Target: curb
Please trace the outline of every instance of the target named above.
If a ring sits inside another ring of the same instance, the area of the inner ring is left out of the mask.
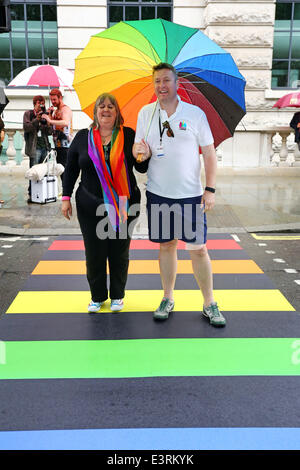
[[[296,224],[284,224],[260,226],[238,227],[224,227],[220,228],[216,227],[208,227],[208,233],[274,233],[293,232],[300,233],[300,223]],[[60,235],[72,236],[81,235],[80,229],[62,229],[56,228],[52,229],[34,228],[17,228],[6,226],[0,226],[0,235],[34,236],[62,236]],[[148,230],[142,230],[137,233],[133,233],[133,239],[148,239]]]

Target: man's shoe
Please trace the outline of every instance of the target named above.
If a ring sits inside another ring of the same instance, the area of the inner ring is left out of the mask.
[[[226,325],[226,321],[224,317],[219,310],[218,306],[216,302],[212,302],[208,307],[203,307],[203,315],[208,318],[209,318],[211,324],[215,326],[224,326]]]
[[[174,305],[175,305],[174,301],[167,298],[163,298],[157,310],[154,312],[153,317],[154,319],[163,320],[168,319],[170,312],[174,309]]]
[[[88,312],[93,313],[99,312],[103,303],[104,302],[94,302],[92,299],[88,306]]]
[[[111,302],[111,310],[114,311],[119,311],[123,309],[124,305],[123,299],[112,299]]]

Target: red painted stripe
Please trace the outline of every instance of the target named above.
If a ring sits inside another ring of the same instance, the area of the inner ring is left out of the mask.
[[[211,250],[231,250],[242,249],[238,243],[234,240],[228,239],[223,240],[208,240],[206,244],[207,248]],[[130,244],[131,249],[160,249],[157,243],[152,242],[148,240],[132,240],[131,245]],[[177,245],[179,249],[185,249],[186,243],[179,240]]]
[[[84,250],[84,245],[82,240],[55,240],[51,245],[48,250]],[[237,250],[242,249],[236,241],[232,239],[228,239],[224,240],[207,240],[207,248],[210,250]],[[139,249],[143,250],[152,249],[159,249],[159,244],[152,242],[148,240],[132,240],[130,245],[131,249]],[[179,240],[178,243],[178,249],[185,249],[185,243]]]
[[[82,240],[55,240],[51,245],[48,250],[83,250],[84,248],[84,244]]]

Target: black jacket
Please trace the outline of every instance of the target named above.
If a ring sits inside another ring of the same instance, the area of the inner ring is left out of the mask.
[[[0,134],[3,130],[4,132],[4,123],[0,115]],[[1,156],[2,148],[2,142],[0,137],[0,154]],[[0,136],[1,138],[2,136],[2,135]]]
[[[88,153],[88,129],[81,129],[75,136],[68,151],[67,162],[65,169],[63,181],[63,196],[71,196],[76,182],[81,171],[79,189],[80,199],[84,204],[88,212],[95,213],[95,209],[99,204],[103,203],[103,195],[101,185],[93,163]],[[138,164],[132,154],[132,147],[134,143],[135,133],[130,127],[124,127],[124,152],[128,170],[131,193],[129,205],[140,202],[140,193],[133,170],[134,167],[138,172],[143,173],[147,172],[149,160]]]
[[[294,129],[295,133],[295,142],[299,143],[300,141],[300,128],[296,126],[300,123],[300,112],[296,112],[293,117],[290,123],[290,127]]]
[[[29,110],[24,113],[23,118],[23,125],[25,144],[25,154],[30,157],[34,157],[35,155],[37,144],[37,135],[39,130],[41,130],[41,134],[44,141],[45,147],[50,150],[50,144],[47,136],[52,134],[52,127],[47,124],[43,124],[37,119],[35,114],[33,110]]]

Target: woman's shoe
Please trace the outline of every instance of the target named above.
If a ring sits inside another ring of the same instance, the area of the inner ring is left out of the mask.
[[[119,311],[123,309],[124,305],[123,299],[112,299],[111,302],[111,310],[114,311]]]
[[[95,312],[99,312],[101,308],[101,304],[102,306],[103,302],[94,302],[92,299],[88,306],[88,312],[95,313]]]

